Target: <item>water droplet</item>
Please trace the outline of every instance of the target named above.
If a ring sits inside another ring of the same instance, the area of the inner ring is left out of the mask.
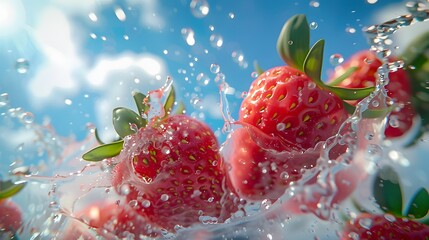
[[[196,78],[197,82],[201,85],[203,86],[207,86],[209,83],[210,82],[210,78],[206,75],[203,73],[199,73]]]
[[[354,232],[350,232],[348,235],[351,239],[355,240],[359,240],[360,238],[358,233]]]
[[[217,48],[221,48],[223,44],[223,37],[220,35],[216,34],[212,34],[210,37],[210,43],[212,47]]]
[[[341,54],[332,54],[330,57],[330,63],[334,66],[336,66],[344,62],[344,59]]]
[[[169,152],[171,152],[169,147],[166,146],[162,148],[162,152],[167,155],[171,153]]]
[[[150,207],[151,203],[150,201],[145,199],[145,200],[142,201],[142,205],[145,209],[146,208]]]
[[[365,137],[366,139],[370,141],[373,140],[374,136],[374,134],[370,132],[366,134]]]
[[[210,10],[208,2],[205,0],[192,0],[190,4],[191,11],[194,16],[198,18],[201,18],[206,17]]]
[[[380,102],[376,100],[372,100],[371,103],[372,106],[374,107],[378,107],[380,104]]]
[[[49,208],[53,210],[54,211],[58,211],[60,209],[60,205],[59,204],[57,201],[51,201],[49,204]]]
[[[129,194],[131,190],[130,191],[130,186],[127,184],[123,184],[120,188],[120,194],[124,195],[128,195]]]
[[[7,106],[9,101],[9,97],[8,93],[4,93],[0,94],[0,107],[2,107]]]
[[[310,29],[314,30],[317,29],[318,25],[318,23],[316,22],[311,22],[309,26],[310,28]]]
[[[98,18],[96,14],[92,12],[88,14],[89,19],[93,22],[97,22],[98,20]]]
[[[131,200],[129,203],[130,206],[134,208],[137,207],[138,203],[138,201],[136,200]]]
[[[256,78],[260,75],[255,71],[251,73],[251,77],[254,78]]]
[[[377,161],[381,159],[383,155],[383,148],[380,146],[376,144],[369,144],[367,147],[367,152],[368,160],[375,161]]]
[[[347,27],[346,30],[347,33],[356,33],[356,29],[352,27]]]
[[[397,116],[393,115],[390,115],[389,120],[389,122],[388,122],[391,127],[395,128],[399,128],[400,126],[400,122]]]
[[[34,121],[34,117],[33,113],[29,112],[25,112],[21,114],[20,117],[21,122],[25,124],[29,124],[33,122]]]
[[[169,197],[169,195],[167,194],[162,194],[160,198],[162,202],[163,201],[165,201],[163,202],[168,201]]]
[[[315,7],[316,8],[320,6],[320,3],[317,1],[312,1],[308,4],[312,7]]]
[[[23,58],[20,58],[16,60],[15,67],[18,73],[23,74],[27,73],[30,65],[28,60],[27,60]]]
[[[218,165],[218,161],[214,160],[212,163],[213,166],[217,166]]]
[[[286,172],[281,172],[280,174],[280,178],[284,180],[288,179],[289,178],[289,174]]]
[[[115,14],[118,19],[118,20],[123,21],[127,20],[126,19],[126,15],[122,8],[118,7],[117,6],[114,10]]]
[[[289,45],[293,45],[294,42],[291,40],[289,40],[288,43]]]
[[[367,3],[372,4],[374,4],[378,2],[378,0],[367,0]]]
[[[110,193],[110,188],[105,188],[105,192],[106,194]]]
[[[210,67],[210,71],[215,74],[219,73],[220,69],[220,66],[217,64],[211,64]]]
[[[90,37],[93,39],[97,39],[97,35],[94,33],[90,33]]]
[[[182,36],[185,40],[188,45],[191,46],[195,45],[194,31],[190,28],[182,28],[181,31]]]
[[[369,218],[363,218],[359,220],[359,225],[360,225],[364,228],[368,230],[371,228],[373,221]]]
[[[244,91],[241,93],[241,98],[246,98],[248,96],[248,92]]]
[[[279,123],[276,125],[276,129],[279,131],[281,131],[285,130],[286,126],[285,123]]]
[[[218,73],[215,78],[215,80],[214,78],[215,82],[222,82],[220,83],[224,82],[226,77],[225,78],[225,74],[221,73]]]
[[[384,218],[390,222],[395,222],[396,220],[395,216],[391,215],[393,214],[386,213],[385,215],[384,213]]]

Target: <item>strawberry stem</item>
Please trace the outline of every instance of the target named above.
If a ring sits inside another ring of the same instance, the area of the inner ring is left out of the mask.
[[[328,82],[327,85],[332,86],[336,86],[340,84],[346,79],[359,68],[357,67],[349,67],[344,73],[333,80]]]
[[[282,29],[278,38],[277,43],[277,50],[280,56],[286,64],[302,71],[305,59],[309,50],[310,40],[310,31],[308,23],[305,14],[300,14],[294,16],[287,20]]]
[[[257,61],[254,61],[254,65],[253,63],[255,71],[258,75],[261,75],[264,71],[260,66]]]

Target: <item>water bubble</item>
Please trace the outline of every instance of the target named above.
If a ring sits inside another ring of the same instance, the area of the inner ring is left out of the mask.
[[[373,221],[369,218],[363,218],[359,220],[359,225],[360,225],[364,228],[368,230],[371,228]]]
[[[194,31],[190,28],[182,28],[181,31],[182,36],[185,40],[188,45],[191,46],[195,45]]]
[[[89,19],[93,22],[97,22],[98,20],[98,18],[96,14],[92,12],[88,14]]]
[[[226,78],[225,74],[221,73],[218,73],[215,78],[214,81],[217,82],[224,82]]]
[[[374,134],[370,132],[369,132],[365,135],[365,139],[369,140],[370,141],[374,139]]]
[[[138,203],[138,201],[136,200],[131,200],[129,203],[130,206],[134,208],[137,207]]]
[[[246,98],[248,96],[248,92],[244,91],[241,93],[241,98]]]
[[[66,105],[72,105],[72,100],[68,99],[65,99],[64,102]]]
[[[356,33],[356,29],[352,27],[347,27],[345,31],[348,33]]]
[[[208,2],[205,0],[192,0],[190,4],[191,11],[194,16],[198,18],[201,18],[206,17],[210,10]]]
[[[396,220],[395,216],[391,215],[393,214],[386,213],[385,215],[384,213],[384,218],[390,222],[395,222]]]
[[[217,224],[218,222],[218,218],[209,216],[199,216],[199,221],[204,224]]]
[[[359,240],[360,238],[358,233],[354,232],[350,232],[348,235],[348,237],[349,237],[354,240]]]
[[[209,83],[210,82],[210,78],[206,75],[203,73],[199,73],[196,78],[197,82],[201,85],[203,86],[207,86]]]
[[[374,4],[378,2],[378,0],[367,0],[367,3],[372,4]]]
[[[151,203],[149,200],[144,200],[142,201],[142,205],[145,209],[146,208],[150,207]]]
[[[16,60],[15,67],[17,72],[21,74],[23,74],[27,73],[30,65],[28,60],[27,60],[23,58],[20,58]]]
[[[210,31],[214,31],[214,29],[215,29],[213,25],[209,25],[209,27]]]
[[[259,76],[258,72],[255,71],[251,73],[251,77],[253,78],[257,78]]]
[[[289,177],[289,176],[288,172],[281,172],[280,174],[280,178],[284,180],[288,179]]]
[[[167,155],[170,154],[171,151],[169,147],[166,146],[162,148],[162,152]]]
[[[310,29],[315,30],[316,28],[317,30],[318,24],[317,22],[311,22],[309,25]]]
[[[25,124],[29,124],[33,122],[34,121],[34,117],[33,113],[29,112],[25,112],[21,114],[20,117],[21,122]]]
[[[320,3],[317,1],[312,1],[308,4],[312,7],[315,7],[316,8],[320,6]]]
[[[285,130],[286,126],[286,124],[284,123],[279,123],[276,125],[276,129],[279,131],[281,131]]]
[[[368,160],[375,161],[376,161],[382,158],[383,154],[383,148],[380,146],[376,144],[369,144],[367,147],[367,152]]]
[[[162,194],[160,198],[162,202],[163,201],[165,201],[163,202],[168,201],[169,197],[169,195],[167,194]]]
[[[288,43],[289,45],[293,45],[294,42],[291,40],[289,40]]]
[[[397,116],[393,115],[391,115],[388,122],[390,124],[388,125],[394,128],[399,128],[400,126],[400,122]]]
[[[344,62],[344,59],[342,55],[340,54],[332,54],[330,57],[330,63],[334,66],[336,66]]]
[[[60,210],[60,204],[56,201],[51,201],[49,204],[49,208],[53,210],[54,211],[56,211]]]
[[[94,33],[90,33],[90,37],[93,39],[97,39],[97,35]]]
[[[131,190],[129,185],[127,184],[123,184],[120,188],[120,194],[124,195],[128,195],[129,194]]]
[[[381,103],[377,100],[373,100],[372,102],[371,100],[371,105],[374,107],[378,107],[380,104]]]
[[[4,106],[8,105],[9,100],[9,96],[8,93],[3,93],[1,94],[0,95],[0,107],[4,107]]]
[[[219,48],[222,47],[223,43],[223,37],[220,35],[216,34],[212,34],[210,37],[210,42],[211,46],[215,48]]]
[[[215,74],[219,73],[220,69],[220,66],[217,64],[211,64],[210,67],[210,72],[214,73]]]
[[[122,8],[118,7],[117,6],[114,10],[115,14],[118,19],[118,20],[123,21],[127,20],[126,19],[126,15]]]
[[[198,98],[200,97],[194,96],[196,97],[192,97],[190,101],[190,102],[196,110],[197,109],[202,109],[203,107],[203,103],[202,99]]]
[[[239,62],[245,61],[244,60],[244,56],[242,52],[240,51],[233,51],[231,55],[234,61]]]
[[[234,19],[235,15],[233,12],[230,12],[228,15],[230,19]]]

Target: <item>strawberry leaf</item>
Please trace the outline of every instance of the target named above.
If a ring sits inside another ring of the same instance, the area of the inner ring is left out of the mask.
[[[176,96],[175,90],[173,86],[174,85],[171,85],[171,89],[168,95],[164,104],[164,110],[166,115],[165,117],[169,115],[172,111],[175,102]]]
[[[321,75],[323,59],[324,44],[324,40],[320,39],[315,43],[309,51],[307,55],[303,64],[303,69],[306,75],[312,79],[317,84],[322,87],[323,87],[327,86],[321,81]]]
[[[27,182],[21,182],[15,183],[10,180],[6,181],[0,181],[0,200],[5,199],[11,197],[15,195],[19,192],[25,187],[26,183]]]
[[[308,23],[305,15],[301,14],[294,16],[287,20],[282,29],[278,38],[277,43],[277,50],[279,54],[286,64],[299,70],[303,70],[303,64],[309,50],[310,42],[310,31]]]
[[[420,190],[416,192],[416,193],[412,199],[408,208],[405,215],[406,217],[415,218],[417,218],[416,219],[425,217],[428,213],[429,209],[429,195],[428,191],[424,188],[421,188]]]
[[[357,100],[362,99],[366,97],[374,91],[375,89],[374,87],[358,88],[347,88],[337,87],[325,85],[325,88],[328,89],[335,94],[340,98],[343,100]]]
[[[122,149],[123,145],[123,140],[119,140],[119,141],[114,142],[98,146],[89,151],[84,154],[83,154],[82,158],[87,161],[101,161],[105,159],[113,157],[118,155]]]
[[[132,93],[135,103],[136,104],[139,115],[142,116],[149,110],[149,105],[145,103],[146,95],[143,94],[139,92],[132,92]],[[147,122],[144,118],[143,120],[143,124],[144,126],[148,123]]]
[[[397,173],[390,167],[385,167],[379,170],[377,174],[373,186],[373,192],[375,199],[377,203],[383,211],[393,214],[397,216],[402,216],[402,191],[399,182],[399,177]]]
[[[118,107],[113,110],[113,125],[116,131],[121,138],[123,138],[128,135],[136,133],[135,132],[135,128],[134,130],[132,126],[134,123],[138,130],[139,129],[145,126],[145,123],[142,117],[133,111],[127,108],[122,107]]]

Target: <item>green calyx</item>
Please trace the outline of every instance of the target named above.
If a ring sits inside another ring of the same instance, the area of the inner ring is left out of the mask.
[[[404,209],[403,202],[403,195],[398,174],[390,167],[384,167],[376,174],[373,186],[373,193],[376,202],[384,212],[392,214],[398,217],[403,217],[415,220],[426,224],[429,220],[425,217],[428,215],[429,207],[429,194],[426,188],[422,188],[415,192],[408,205]]]
[[[124,107],[119,107],[114,109],[112,115],[112,122],[115,130],[120,138],[112,143],[104,143],[99,137],[97,129],[95,129],[95,136],[100,145],[83,154],[82,158],[87,161],[101,161],[119,155],[123,147],[124,138],[129,135],[135,134],[138,130],[147,126],[149,119],[147,118],[147,114],[150,108],[150,102],[149,97],[139,92],[133,92],[133,97],[137,108],[137,112]],[[165,100],[163,107],[165,112],[161,119],[167,118],[171,114],[176,102],[176,94],[173,85]],[[174,114],[180,114],[184,113],[184,103],[179,103]]]
[[[292,17],[286,22],[282,29],[277,42],[277,49],[279,54],[286,64],[302,71],[308,76],[320,87],[334,93],[342,100],[358,100],[367,97],[370,93],[374,91],[375,87],[349,89],[326,84],[321,78],[323,60],[324,44],[324,39],[318,40],[310,49],[310,29],[305,15],[300,14]],[[355,68],[350,69],[333,81],[338,84],[352,74],[357,69]],[[349,108],[350,111],[354,111],[354,106],[353,109]]]
[[[26,183],[27,182],[13,182],[10,180],[6,180],[8,181],[0,181],[0,200],[2,200],[11,197],[15,195],[19,192],[25,187]]]

